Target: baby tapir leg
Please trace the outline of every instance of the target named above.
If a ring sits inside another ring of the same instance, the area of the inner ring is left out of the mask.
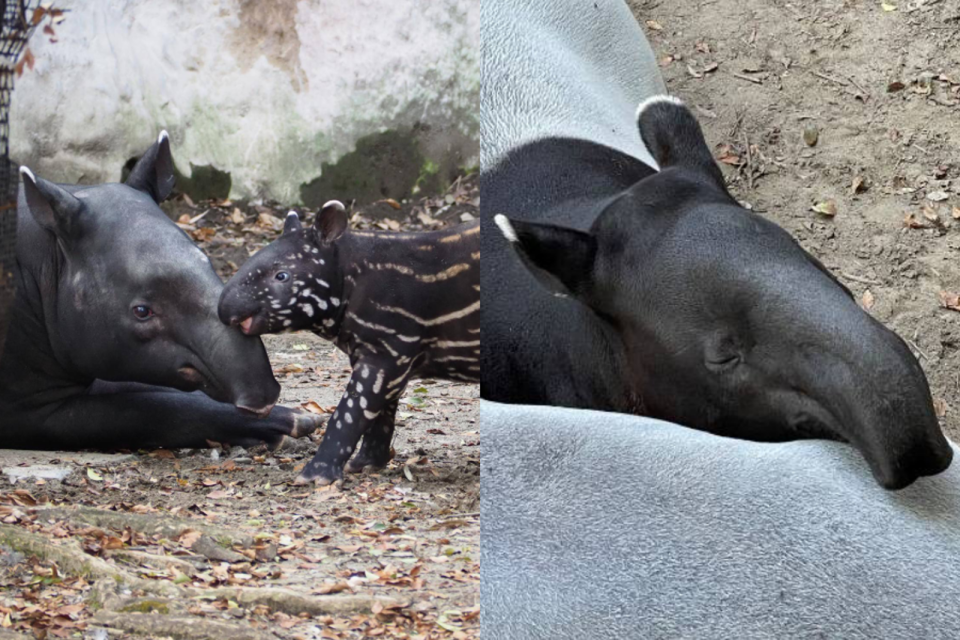
[[[347,464],[346,469],[347,473],[359,473],[368,467],[375,470],[381,469],[387,465],[392,457],[391,452],[392,441],[395,430],[396,414],[399,403],[399,398],[395,398],[387,405],[376,419],[370,422],[367,430],[364,434],[359,451]]]
[[[355,450],[362,436],[390,404],[392,399],[397,396],[396,390],[403,388],[411,369],[360,360],[354,366],[353,373],[336,411],[328,422],[325,434],[316,455],[304,468],[295,483],[301,484],[313,481],[322,486],[342,479],[344,466]]]

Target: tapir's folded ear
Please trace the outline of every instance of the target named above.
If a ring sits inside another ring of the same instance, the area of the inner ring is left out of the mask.
[[[160,133],[157,141],[147,150],[133,168],[125,184],[133,188],[149,194],[158,204],[168,197],[175,185],[174,167],[169,140],[169,136],[165,130]]]
[[[559,296],[579,296],[584,294],[590,284],[596,252],[596,241],[594,236],[585,232],[553,225],[513,221],[502,215],[495,215],[494,221],[527,268],[546,289]]]
[[[35,220],[44,228],[62,238],[67,238],[76,233],[78,226],[78,219],[83,209],[82,202],[64,189],[56,184],[35,176],[29,168],[21,166],[20,171],[23,184],[23,190],[27,208]]]
[[[642,140],[662,170],[672,166],[680,166],[691,170],[725,191],[726,187],[722,174],[711,154],[699,124],[687,106],[674,96],[658,95],[647,99],[639,105],[637,113],[638,125]]]
[[[314,225],[315,229],[319,232],[321,241],[328,244],[333,242],[339,238],[347,228],[348,224],[345,207],[342,203],[336,200],[332,200],[324,204],[319,213],[317,214]]]

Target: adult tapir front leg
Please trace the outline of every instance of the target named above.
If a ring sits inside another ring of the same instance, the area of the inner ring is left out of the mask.
[[[399,403],[399,393],[397,398],[392,399],[376,419],[371,421],[362,439],[360,448],[356,455],[347,463],[346,469],[347,473],[359,473],[368,468],[375,470],[383,469],[392,458],[391,449],[392,440],[395,432],[396,414]]]
[[[318,417],[277,406],[265,419],[241,412],[231,405],[217,402],[200,392],[190,393],[146,385],[98,383],[89,394],[72,398],[42,415],[23,417],[22,428],[4,429],[1,445],[14,448],[62,449],[147,448],[205,448],[212,442],[244,446],[264,443],[272,447],[278,446],[286,436],[301,437],[314,431],[319,425]]]
[[[362,361],[356,363],[350,380],[335,412],[328,422],[325,434],[316,455],[304,468],[296,482],[302,484],[313,481],[321,485],[326,485],[342,479],[345,465],[355,450],[361,438],[388,407],[406,383],[411,369],[386,363]]]

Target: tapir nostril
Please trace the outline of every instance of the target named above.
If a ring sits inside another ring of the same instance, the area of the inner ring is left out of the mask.
[[[205,383],[204,377],[196,368],[191,365],[183,365],[178,371],[180,377],[189,382],[201,386]]]
[[[945,471],[951,465],[954,453],[953,449],[947,442],[941,446],[937,446],[922,466],[920,470],[921,475],[928,476],[936,475]]]

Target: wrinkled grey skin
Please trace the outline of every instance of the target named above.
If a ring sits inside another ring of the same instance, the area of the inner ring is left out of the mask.
[[[651,419],[589,411],[482,402],[481,603],[483,640],[843,639],[847,640],[960,638],[960,470],[955,467],[894,494],[878,490],[859,456],[850,446],[818,440],[771,444],[724,438]]]
[[[242,445],[279,444],[284,436],[306,433],[316,427],[315,419],[281,408],[272,410],[280,392],[261,341],[219,323],[216,306],[223,285],[206,256],[157,206],[173,187],[173,162],[165,132],[137,164],[126,184],[74,186],[52,184],[23,169],[19,203],[17,298],[4,356],[0,364],[0,446],[14,448],[205,447],[209,441]]]

